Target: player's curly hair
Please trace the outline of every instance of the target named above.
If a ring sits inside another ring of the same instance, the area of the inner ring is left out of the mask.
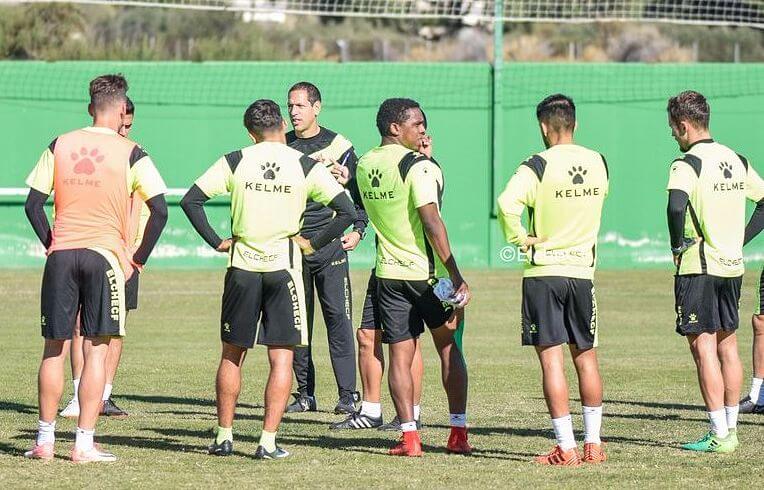
[[[380,106],[376,118],[376,122],[379,132],[382,137],[389,136],[393,136],[390,132],[390,126],[394,123],[400,124],[404,122],[408,119],[408,110],[411,109],[421,108],[419,103],[411,99],[403,98],[392,98],[385,100]]]
[[[89,87],[89,92],[91,104],[96,111],[110,106],[118,102],[125,102],[127,97],[128,83],[123,74],[109,74],[99,76],[91,81]]]
[[[252,134],[261,135],[266,132],[277,130],[282,126],[283,119],[278,104],[271,100],[267,99],[259,99],[251,104],[246,110],[244,114],[243,120],[245,128]]]
[[[691,90],[681,92],[681,93],[669,99],[667,109],[671,121],[675,126],[681,121],[688,122],[698,129],[708,129],[710,120],[710,108],[706,99],[701,93]]]
[[[566,132],[575,130],[576,118],[576,108],[572,99],[565,95],[559,93],[548,96],[538,104],[536,112],[538,120],[555,132]]]

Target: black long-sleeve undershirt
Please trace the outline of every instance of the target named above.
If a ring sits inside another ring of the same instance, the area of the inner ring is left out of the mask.
[[[667,210],[668,225],[671,245],[672,249],[678,249],[683,245],[684,239],[684,232],[687,206],[689,202],[689,198],[688,194],[680,190],[673,189],[669,191],[669,196]]]
[[[764,198],[763,200],[758,201],[755,209],[749,221],[746,226],[745,230],[744,245],[748,244],[755,237],[764,229]]]
[[[186,215],[194,228],[204,241],[214,249],[217,249],[223,240],[215,231],[212,227],[209,222],[203,206],[205,202],[210,199],[195,183],[187,192],[181,200],[180,205]]]
[[[354,206],[356,213],[356,218],[353,224],[353,229],[356,230],[363,235],[364,232],[368,225],[369,219],[362,202],[360,191],[357,184],[355,173],[352,173],[349,181],[347,185],[347,188],[353,201]]]
[[[40,241],[46,249],[50,246],[52,239],[52,235],[49,222],[44,210],[44,205],[50,195],[36,190],[31,187],[25,203],[25,213],[35,233]]]
[[[138,248],[133,255],[133,261],[137,264],[142,265],[146,263],[158,240],[168,220],[168,210],[166,200],[164,194],[160,194],[145,201],[150,213],[144,231],[142,240]]]
[[[342,234],[345,229],[357,219],[357,215],[355,207],[353,203],[346,193],[342,192],[335,197],[327,206],[336,213],[329,223],[317,234],[310,239],[310,243],[314,250],[320,249]]]

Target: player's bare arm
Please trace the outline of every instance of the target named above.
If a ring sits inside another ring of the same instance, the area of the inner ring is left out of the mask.
[[[458,306],[463,307],[467,305],[471,299],[471,295],[468,285],[461,274],[451,251],[446,228],[439,213],[436,203],[431,203],[417,208],[421,220],[428,240],[447,270],[457,295],[464,298]]]

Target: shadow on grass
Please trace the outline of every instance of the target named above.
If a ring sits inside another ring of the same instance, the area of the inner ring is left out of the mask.
[[[662,402],[641,401],[637,400],[620,400],[609,399],[604,400],[604,404],[618,404],[636,406],[669,410],[688,410],[690,411],[695,410],[706,411],[703,405],[691,405],[678,403]]]
[[[203,417],[207,420],[216,420],[216,414],[214,411],[206,412],[195,411],[175,410],[167,410],[165,411],[161,411],[151,412],[157,414],[167,414],[171,415],[182,416],[185,418],[194,417]],[[296,418],[293,416],[287,416],[285,415],[282,420],[283,423],[294,424],[317,425],[328,427],[330,422],[305,418]],[[240,421],[244,420],[257,421],[263,421],[263,414],[251,414],[241,413],[237,411],[235,415],[235,420]]]
[[[6,443],[0,442],[0,453],[9,455],[14,456],[22,456],[24,451],[15,446]]]
[[[36,406],[33,406],[14,402],[8,401],[0,401],[0,411],[8,411],[25,414],[35,414],[39,412]]]
[[[186,405],[203,406],[216,407],[215,399],[211,399],[184,397],[179,397],[159,395],[145,395],[123,394],[118,394],[115,398],[128,400],[151,404],[165,404]],[[259,409],[264,408],[263,405],[255,404],[240,403],[236,406],[240,408]]]
[[[144,449],[191,453],[202,453],[206,454],[206,447],[185,444],[175,439],[165,438],[152,438],[140,436],[132,436],[104,435],[98,434],[96,437],[98,442],[105,445],[122,446]],[[21,439],[32,440],[36,434],[36,430],[21,430],[22,434],[10,438],[17,440]],[[73,432],[56,432],[56,441],[62,440],[74,442],[75,437]]]
[[[292,435],[285,435],[278,438],[279,443],[289,447],[294,451],[299,451],[299,447],[305,447],[363,453],[387,457],[387,451],[395,444],[395,439],[381,433],[377,437],[337,437],[329,435],[310,436]],[[165,437],[192,437],[202,440],[212,437],[213,433],[211,430],[173,429],[166,428],[145,428],[141,430],[153,431]],[[508,460],[527,461],[534,454],[528,453],[520,453],[494,449],[480,449],[473,452],[473,457]],[[235,440],[253,444],[259,443],[259,437],[255,435],[236,433]],[[438,454],[446,454],[445,447],[424,444],[423,448],[425,453]]]

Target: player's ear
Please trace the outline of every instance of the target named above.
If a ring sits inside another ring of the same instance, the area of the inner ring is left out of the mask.
[[[317,116],[320,114],[322,107],[321,101],[317,100],[313,105],[315,116]]]
[[[548,136],[548,127],[545,122],[539,121],[540,129],[544,138],[547,138]]]
[[[88,113],[91,117],[95,117],[95,112],[94,107],[92,103],[89,103],[88,106]]]
[[[282,118],[281,125],[283,131],[284,131],[285,133],[288,128],[286,120]]]
[[[577,119],[574,123],[573,133],[574,131],[575,133],[578,129],[578,124]]]
[[[396,137],[400,135],[400,125],[396,123],[391,123],[390,126],[390,133],[391,135]]]

